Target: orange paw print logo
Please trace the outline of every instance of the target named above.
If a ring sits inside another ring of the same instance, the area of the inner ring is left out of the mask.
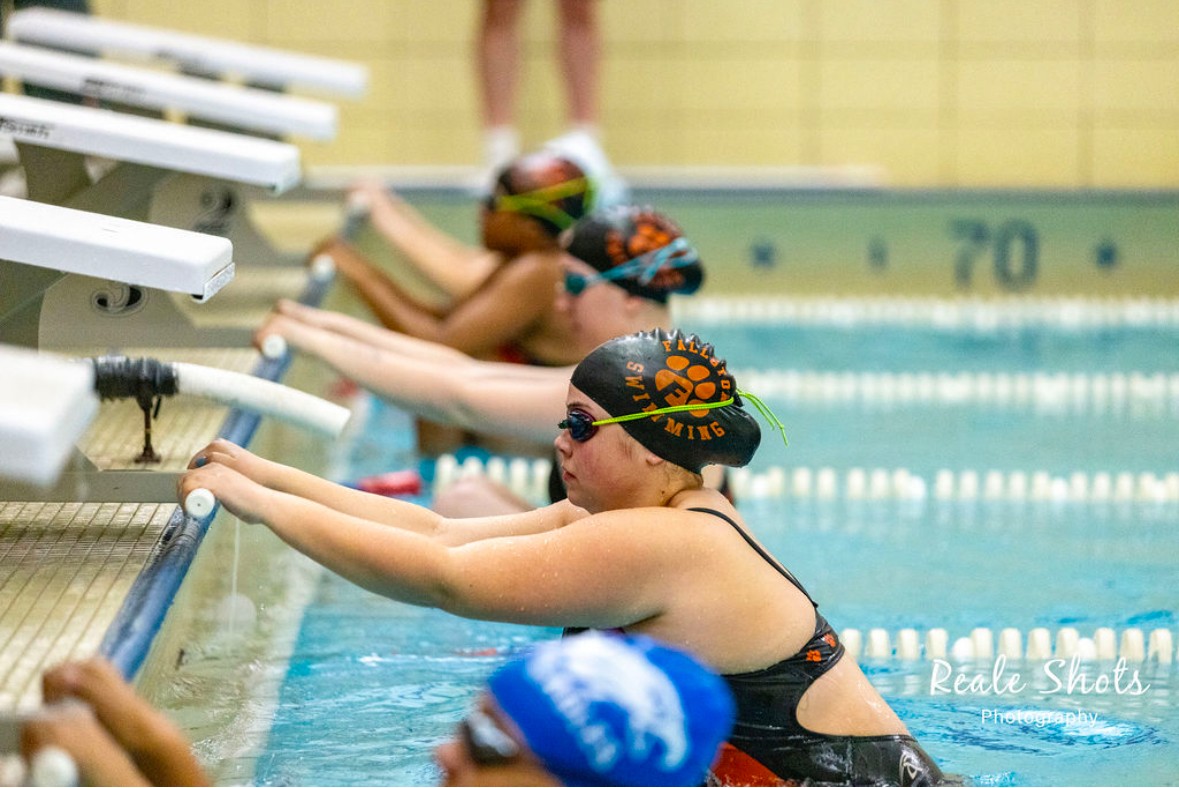
[[[606,245],[607,254],[615,265],[620,265],[644,254],[663,248],[680,235],[678,228],[669,225],[662,217],[649,213],[639,213],[634,216],[634,232],[625,238],[617,231],[610,232]]]
[[[635,219],[635,232],[627,241],[628,251],[631,257],[636,257],[646,253],[660,249],[669,244],[674,238],[673,234],[666,228],[657,223],[651,215],[641,214]]]
[[[713,377],[713,370],[706,364],[693,363],[690,358],[680,355],[671,355],[666,358],[666,368],[658,371],[655,376],[655,385],[662,395],[667,405],[680,405],[709,402],[713,400],[718,391],[718,383]],[[695,417],[700,417],[707,413],[707,409],[688,412]]]

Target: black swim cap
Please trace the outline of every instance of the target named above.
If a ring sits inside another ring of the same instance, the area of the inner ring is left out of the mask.
[[[703,282],[704,272],[695,249],[683,236],[681,229],[667,216],[648,206],[619,205],[595,212],[579,221],[561,241],[567,252],[607,275],[611,283],[635,295],[665,304],[670,294],[690,294],[695,292]],[[678,248],[672,248],[661,257],[657,257],[659,251],[674,243]]]
[[[697,473],[706,465],[717,464],[738,467],[748,464],[760,443],[760,427],[754,417],[745,410],[734,379],[727,371],[725,362],[714,354],[713,347],[694,335],[660,329],[611,339],[591,352],[575,369],[570,382],[614,417],[681,405],[716,403],[733,398],[732,404],[705,409],[660,413],[644,418],[620,422],[620,426],[648,450],[670,462]]]
[[[508,164],[498,177],[488,201],[488,207],[492,210],[512,211],[533,217],[550,235],[555,237],[589,212],[593,204],[594,188],[590,179],[577,164],[568,159],[545,152],[538,152],[519,157]]]

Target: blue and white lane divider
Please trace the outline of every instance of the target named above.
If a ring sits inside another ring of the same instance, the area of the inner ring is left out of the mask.
[[[1179,300],[1143,297],[1105,298],[1023,297],[992,298],[882,297],[827,297],[733,296],[684,299],[673,301],[674,324],[770,324],[807,326],[856,327],[888,325],[964,333],[986,334],[1039,327],[1068,332],[1082,332],[1112,328],[1179,328]]]
[[[731,471],[731,482],[737,498],[775,498],[873,500],[924,500],[973,502],[1132,503],[1171,503],[1179,501],[1179,472],[1160,473],[1142,472],[1074,472],[1064,475],[1045,471],[960,470],[940,469],[930,479],[903,468],[850,468],[841,472],[832,468],[772,467],[759,473],[745,468]]]
[[[931,498],[937,501],[986,502],[1115,503],[1167,504],[1179,501],[1179,472],[1157,473],[1108,472],[1055,474],[1048,471],[938,470],[931,479],[902,468],[852,468],[846,469],[772,466],[761,472],[742,467],[728,471],[736,498],[771,499],[778,498],[919,501]],[[552,462],[546,459],[503,458],[494,456],[485,461],[472,456],[459,463],[453,455],[442,455],[435,466],[434,489],[438,492],[461,478],[482,475],[530,501],[544,500]]]
[[[1025,632],[1016,628],[1002,628],[997,635],[990,629],[981,627],[952,640],[945,628],[932,628],[923,633],[913,628],[901,629],[894,634],[883,628],[873,628],[866,631],[850,628],[839,633],[847,652],[857,659],[914,661],[940,659],[959,661],[987,660],[1002,656],[1014,660],[1041,661],[1051,659],[1072,659],[1110,661],[1119,659],[1139,663],[1148,661],[1170,665],[1178,658],[1172,633],[1169,629],[1159,628],[1147,632],[1140,628],[1126,628],[1119,633],[1112,627],[1095,628],[1091,636],[1084,636],[1074,627],[1061,627],[1054,635],[1048,628],[1038,627]]]
[[[885,412],[914,407],[962,408],[975,407],[991,410],[1024,412],[1046,417],[1098,416],[1134,420],[1169,417],[1179,414],[1179,373],[1147,372],[1079,373],[1059,372],[1014,373],[1002,372],[880,372],[781,370],[734,370],[734,375],[745,387],[764,398],[780,400],[789,405],[846,408],[850,406],[873,412]]]
[[[1010,659],[1045,660],[1055,658],[1093,660],[1125,659],[1129,662],[1153,661],[1169,665],[1178,658],[1171,630],[1160,628],[1147,632],[1139,628],[1127,628],[1119,634],[1110,627],[1097,628],[1090,636],[1082,636],[1076,628],[1062,627],[1055,634],[1043,627],[1024,631],[1014,628],[1002,628],[997,635],[990,629],[980,627],[952,640],[945,628],[931,628],[923,634],[909,627],[893,634],[882,628],[844,630],[839,634],[847,650],[856,658],[887,660],[950,659],[964,661],[1005,656]],[[947,500],[1000,499],[1099,501],[1179,501],[1179,474],[1169,474],[1162,479],[1148,474],[1120,474],[1072,475],[1068,480],[1041,473],[987,474],[980,491],[978,473],[969,471],[958,474],[942,471],[934,483],[936,497]],[[752,497],[836,497],[888,499],[926,497],[927,483],[904,470],[849,470],[841,479],[833,469],[796,468],[789,474],[779,467],[762,474],[734,472],[733,483],[739,499],[743,493]],[[435,465],[435,492],[467,477],[485,477],[540,505],[546,499],[550,460],[492,457],[485,462],[472,456],[459,463],[453,455],[442,455]]]
[[[460,479],[474,477],[484,477],[507,488],[517,495],[537,505],[548,503],[548,482],[552,467],[552,461],[543,458],[529,459],[520,457],[510,458],[491,456],[485,462],[478,457],[468,457],[460,463],[454,455],[443,454],[435,462],[433,489],[435,493],[445,489]]]

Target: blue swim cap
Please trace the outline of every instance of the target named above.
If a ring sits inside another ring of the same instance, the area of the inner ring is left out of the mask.
[[[542,765],[566,785],[685,786],[702,784],[734,722],[735,706],[726,682],[687,654],[645,637],[610,635],[592,632],[541,644],[523,658],[507,664],[488,679],[488,690],[502,711],[510,718]]]

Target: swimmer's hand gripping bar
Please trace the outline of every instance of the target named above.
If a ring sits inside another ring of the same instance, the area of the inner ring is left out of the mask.
[[[330,254],[323,253],[316,256],[309,265],[309,274],[312,281],[319,282],[324,282],[331,279],[335,274],[336,266]],[[272,360],[280,359],[286,356],[288,352],[288,344],[283,336],[276,334],[271,334],[264,337],[262,341],[260,350],[263,357]]]
[[[187,515],[196,519],[202,519],[208,516],[216,506],[216,499],[209,489],[198,488],[191,491],[185,498],[183,502],[183,507]]]
[[[27,763],[20,760],[16,766],[23,774],[6,774],[4,785],[54,786],[76,786],[81,782],[77,765],[69,753],[57,746],[46,746],[32,754]],[[21,751],[21,733],[25,725],[37,712],[25,713],[0,712],[0,758],[19,758]],[[76,700],[63,700],[59,704],[81,704]],[[11,777],[16,777],[11,782],[7,779]]]

